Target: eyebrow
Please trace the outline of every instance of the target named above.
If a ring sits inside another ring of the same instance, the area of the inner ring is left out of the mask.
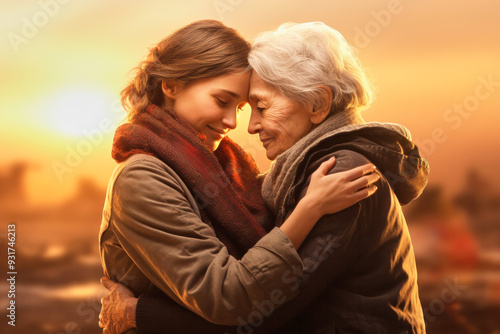
[[[241,97],[236,93],[232,91],[224,89],[217,89],[218,92],[220,92],[228,94],[237,99]]]

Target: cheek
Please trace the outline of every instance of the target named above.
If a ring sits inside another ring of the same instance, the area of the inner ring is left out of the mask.
[[[208,100],[207,103],[199,103],[194,106],[191,110],[192,113],[196,115],[197,120],[200,125],[204,125],[215,122],[221,118],[221,114],[219,108],[210,104]]]
[[[280,114],[270,118],[270,122],[275,133],[280,136],[287,139],[291,138],[296,137],[296,133],[304,126],[302,124],[289,115],[284,114]]]
[[[265,131],[269,133],[271,135],[276,138],[282,135],[286,132],[286,128],[283,126],[284,122],[283,121],[283,117],[280,115],[273,113],[275,114],[269,114],[265,116],[262,120],[262,125]]]
[[[310,131],[311,127],[310,121],[307,120],[300,117],[290,117],[278,119],[273,123],[278,146],[283,150],[285,150],[289,148],[306,135]]]
[[[274,138],[274,145],[270,146],[271,151],[277,151],[276,154],[281,153],[290,147],[294,144],[293,135],[293,125],[286,122],[283,118],[277,117],[272,117],[266,121],[267,126],[263,124],[264,129],[266,129],[266,132]]]
[[[211,121],[216,115],[218,111],[212,100],[212,97],[204,92],[196,89],[192,89],[187,92],[183,97],[182,102],[182,106],[184,109],[184,114],[187,114],[186,117],[194,121],[197,126],[202,126],[206,123]]]

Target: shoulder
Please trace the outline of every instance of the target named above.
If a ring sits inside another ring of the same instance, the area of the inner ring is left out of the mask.
[[[141,170],[146,171],[165,171],[169,173],[175,173],[168,165],[159,159],[151,155],[145,154],[135,154],[117,166],[116,169],[120,171],[119,176],[126,174],[131,171]]]
[[[336,162],[333,168],[329,172],[328,174],[333,174],[350,170],[363,165],[371,163],[377,165],[365,156],[357,152],[349,150],[340,150],[329,154],[317,161],[318,168],[321,163],[332,157],[336,157]],[[359,202],[364,211],[371,210],[382,205],[386,207],[388,203],[393,203],[397,202],[397,198],[394,192],[389,179],[379,170],[379,173],[381,177],[376,184],[378,189],[373,195],[366,199]],[[393,209],[399,205],[394,205]],[[312,172],[316,171],[316,167]]]
[[[118,195],[121,199],[127,201],[139,197],[155,197],[159,195],[165,195],[171,192],[182,193],[186,193],[187,187],[182,180],[171,167],[156,157],[145,154],[135,154],[125,161],[121,163],[116,167],[112,182],[113,186],[112,193],[116,196]]]
[[[361,154],[354,151],[348,150],[338,150],[340,151],[331,152],[324,155],[311,162],[308,168],[308,175],[312,174],[320,165],[322,163],[335,156],[336,160],[334,167],[330,170],[329,174],[331,174],[348,170],[370,163],[372,163],[368,158]]]
[[[168,178],[178,178],[178,176],[172,168],[159,159],[153,156],[145,154],[135,154],[125,161],[121,163],[116,167],[114,175],[115,180],[115,184],[122,183],[126,180],[129,182],[141,182],[147,179],[162,176]]]
[[[116,224],[131,224],[137,221],[158,226],[163,226],[166,219],[173,221],[182,216],[185,221],[192,221],[185,217],[191,216],[195,220],[201,216],[199,207],[201,200],[187,185],[173,169],[162,161],[152,156],[139,154],[131,157],[121,165],[117,167],[119,172],[111,189],[108,188],[109,197],[110,215]]]
[[[298,176],[296,180],[296,187],[294,191],[297,191],[298,195],[297,201],[304,197],[309,186],[312,174],[316,171],[321,164],[334,156],[336,160],[334,167],[328,172],[329,175],[350,170],[357,167],[367,164],[372,162],[368,158],[361,154],[350,150],[339,150],[326,153],[319,155],[313,156],[306,167],[305,172],[298,172]]]

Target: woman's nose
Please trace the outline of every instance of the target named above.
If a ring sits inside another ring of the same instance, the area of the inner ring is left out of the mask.
[[[222,120],[222,124],[227,128],[231,129],[235,129],[237,125],[238,121],[238,119],[237,112],[235,111],[231,112],[228,112]]]
[[[255,134],[259,132],[262,129],[260,121],[261,116],[260,115],[253,107],[252,109],[248,127],[248,132],[251,134]]]

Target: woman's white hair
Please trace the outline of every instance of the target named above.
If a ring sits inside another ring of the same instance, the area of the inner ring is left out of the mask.
[[[352,48],[338,31],[320,22],[298,24],[294,23],[286,23],[282,25],[275,31],[262,33],[255,41],[249,55],[249,64],[264,81],[278,88],[287,97],[295,101],[308,105],[316,106],[320,97],[320,91],[319,86],[324,85],[329,87],[333,94],[332,112],[350,109],[366,109],[370,104],[373,97],[373,88],[366,76]]]

